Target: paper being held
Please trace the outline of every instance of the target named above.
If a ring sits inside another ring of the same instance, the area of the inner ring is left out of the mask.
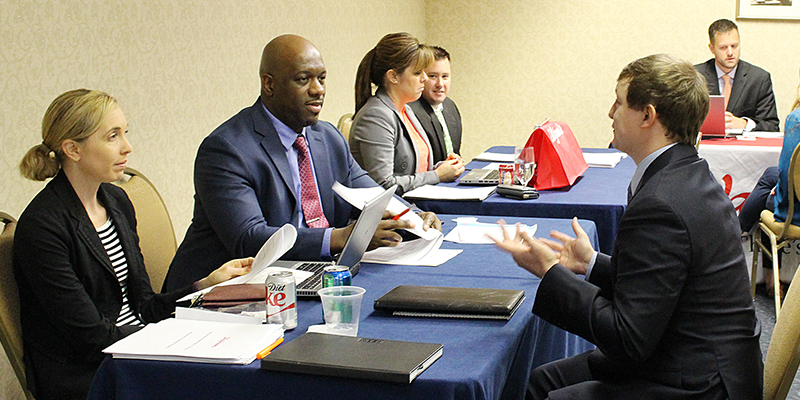
[[[353,206],[361,210],[367,202],[376,197],[386,189],[380,187],[362,188],[350,188],[343,185],[336,181],[333,186],[333,190],[341,197]],[[431,228],[427,230],[422,229],[424,222],[415,212],[407,212],[398,219],[410,222],[414,224],[414,228],[405,229],[415,234],[418,236],[427,240],[433,240],[442,235],[441,232],[435,229]],[[387,210],[393,215],[398,215],[404,212],[407,208],[407,206],[394,197],[390,201]]]
[[[292,248],[296,240],[297,234],[296,228],[289,224],[285,224],[266,241],[257,254],[252,265],[251,271],[249,273],[218,284],[222,286],[227,285],[245,283],[264,283],[268,274],[272,272],[276,272],[280,270],[287,270],[292,272],[295,276],[297,283],[301,282],[313,274],[305,271],[294,270],[278,267],[269,267],[290,249]],[[179,302],[189,300],[201,294],[208,293],[215,285],[190,294],[178,300]]]

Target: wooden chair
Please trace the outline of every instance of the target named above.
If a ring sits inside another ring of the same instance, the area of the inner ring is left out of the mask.
[[[0,212],[0,236],[0,341],[11,366],[24,394],[27,399],[33,399],[31,392],[27,390],[27,384],[23,359],[23,352],[22,335],[20,319],[20,306],[17,285],[14,277],[12,260],[13,240],[16,224],[16,220],[8,214]]]
[[[795,285],[791,285],[786,294],[782,311],[776,321],[768,349],[764,366],[764,383],[763,400],[782,400],[786,398],[800,364],[800,311],[800,288]],[[799,279],[800,269],[795,273],[794,278]]]
[[[759,221],[752,237],[754,245],[753,252],[753,261],[751,275],[751,290],[754,297],[758,262],[758,255],[760,251],[772,259],[775,294],[774,296],[776,319],[779,315],[781,306],[779,269],[778,260],[778,252],[792,241],[800,239],[800,226],[790,224],[795,212],[795,203],[800,200],[800,171],[797,164],[800,145],[793,150],[788,173],[789,178],[787,198],[791,199],[789,203],[789,207],[785,222],[779,222],[775,220],[774,213],[767,210],[762,211]],[[771,248],[767,248],[762,241],[760,232],[766,234],[769,239]]]
[[[341,131],[345,138],[349,140],[349,132],[352,124],[353,118],[353,113],[347,113],[342,116],[339,120],[337,124],[337,128]]]
[[[124,178],[116,183],[126,191],[135,209],[137,221],[137,231],[140,241],[139,245],[144,258],[145,264],[153,289],[156,293],[160,292],[164,280],[170,264],[175,254],[177,247],[173,225],[165,203],[153,183],[140,172],[132,168],[126,168]]]

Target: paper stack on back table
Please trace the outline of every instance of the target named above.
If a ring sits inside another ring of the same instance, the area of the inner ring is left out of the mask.
[[[157,323],[149,324],[139,331],[128,336],[105,349],[104,353],[112,354],[116,358],[232,364],[248,364],[254,361],[259,352],[283,336],[282,324],[248,324],[202,321],[170,318]]]
[[[417,235],[419,239],[403,242],[394,247],[383,247],[369,251],[362,257],[362,262],[389,264],[431,266],[437,266],[458,254],[462,250],[448,250],[440,249],[443,238],[442,232],[432,228],[427,230],[422,229],[423,221],[415,212],[407,212],[399,219],[412,222],[416,227],[407,230]],[[333,187],[334,191],[356,208],[362,209],[365,203],[384,191],[382,187],[364,188],[348,188],[336,182]],[[396,216],[406,210],[407,206],[397,199],[393,197],[386,209]]]

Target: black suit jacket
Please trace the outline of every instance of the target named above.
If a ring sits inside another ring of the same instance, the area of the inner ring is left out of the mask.
[[[122,305],[121,290],[109,258],[90,219],[65,174],[61,170],[30,203],[19,219],[14,242],[14,270],[19,289],[25,360],[28,383],[37,398],[85,398],[95,372],[103,358],[102,350],[140,328],[134,327],[117,327],[115,323]],[[140,315],[143,322],[154,322],[168,317],[174,310],[177,299],[191,292],[191,286],[166,296],[153,293],[139,247],[134,209],[125,192],[115,185],[101,184],[97,198],[106,208],[114,224],[128,263],[128,294],[132,310]]]
[[[734,78],[727,110],[737,117],[746,117],[752,119],[756,124],[755,131],[766,131],[775,132],[780,131],[775,100],[770,75],[767,71],[744,61],[740,60]],[[715,66],[715,62],[713,58],[703,63],[695,65],[696,69],[706,78],[708,89],[711,95],[721,95]]]
[[[599,376],[621,377],[623,381],[643,381],[647,398],[671,399],[686,398],[706,398],[723,387],[731,400],[761,398],[763,368],[759,343],[760,328],[755,317],[744,256],[741,248],[738,223],[732,204],[710,172],[706,161],[699,158],[693,146],[678,144],[659,156],[647,169],[621,220],[612,257],[599,254],[588,281],[557,264],[544,275],[537,293],[533,311],[547,320],[596,344],[597,348],[589,358],[590,369]]]
[[[430,104],[422,97],[416,101],[409,104],[423,127],[430,141],[433,152],[434,164],[438,163],[446,159],[448,155],[446,149],[443,129]],[[450,134],[453,146],[453,150],[456,154],[460,154],[462,128],[460,112],[454,102],[449,97],[444,99],[442,112]]]

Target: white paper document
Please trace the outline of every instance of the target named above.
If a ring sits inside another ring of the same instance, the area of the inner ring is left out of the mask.
[[[298,284],[313,274],[309,272],[278,267],[269,267],[289,250],[293,247],[297,236],[297,232],[295,227],[289,224],[285,224],[266,241],[257,254],[252,265],[251,271],[249,273],[218,284],[222,286],[226,285],[246,283],[263,284],[270,273],[284,270],[292,272]],[[201,294],[208,293],[215,285],[190,294],[178,300],[179,302],[192,299]]]
[[[183,319],[205,321],[234,323],[251,324],[262,324],[263,320],[261,318],[239,314],[234,314],[197,308],[176,307],[175,319]]]
[[[443,240],[459,243],[468,244],[495,244],[486,234],[502,240],[502,232],[499,224],[477,222],[477,218],[471,217],[461,217],[454,220],[458,225],[448,233]],[[533,238],[537,230],[537,225],[529,226],[521,224],[520,228],[525,231]],[[513,238],[516,234],[516,224],[506,224],[504,227],[507,234]]]
[[[434,267],[440,265],[462,252],[462,250],[453,250],[440,248],[443,239],[441,235],[437,240],[428,241],[421,238],[414,240],[401,242],[396,247],[382,247],[366,252],[361,261],[366,262],[383,264],[425,266]]]
[[[599,153],[592,153],[584,152],[583,155],[585,160],[589,167],[609,168],[613,168],[620,162],[622,158],[626,158],[627,154],[621,152]]]
[[[436,185],[424,185],[403,194],[405,198],[442,200],[482,201],[492,194],[495,189],[495,186],[473,187],[467,188],[442,186]]]
[[[333,186],[333,190],[341,197],[353,206],[361,210],[367,202],[371,200],[384,191],[382,187],[362,188],[350,188],[343,185],[336,181]],[[407,212],[400,217],[400,220],[408,221],[414,224],[414,228],[406,229],[408,231],[413,233],[422,238],[429,240],[433,240],[442,235],[438,230],[432,229],[424,230],[422,227],[424,222],[415,212]],[[408,207],[396,198],[392,197],[386,209],[393,215],[397,215],[403,213]]]
[[[474,161],[488,161],[492,162],[513,163],[515,157],[513,153],[500,153],[488,152],[484,152],[473,158]]]
[[[113,354],[113,358],[118,358],[234,364],[248,364],[254,360],[259,352],[283,336],[282,324],[245,324],[203,321],[170,318],[157,323],[147,325],[143,329],[124,338],[105,349],[104,353]]]

